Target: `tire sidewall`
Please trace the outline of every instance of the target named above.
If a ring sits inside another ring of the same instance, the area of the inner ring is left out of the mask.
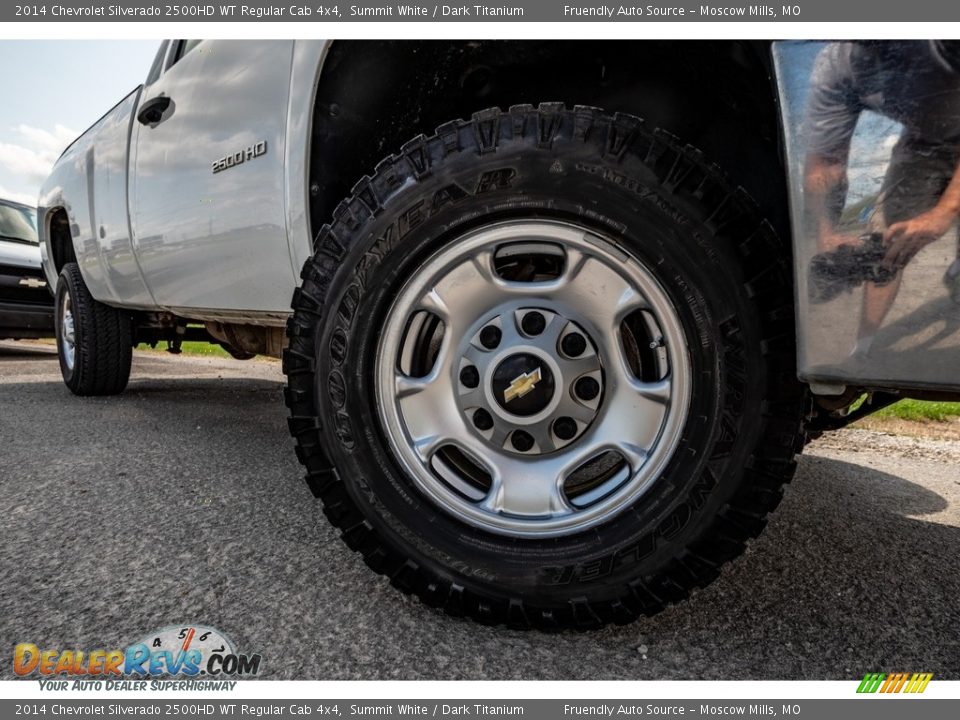
[[[63,379],[66,385],[72,388],[75,384],[75,380],[79,375],[80,352],[79,352],[81,336],[83,332],[77,307],[77,296],[72,279],[67,268],[64,268],[59,276],[55,298],[55,336],[57,344],[58,359]],[[73,306],[74,328],[74,363],[72,369],[67,365],[64,354],[63,323],[63,309],[65,301],[68,294]]]

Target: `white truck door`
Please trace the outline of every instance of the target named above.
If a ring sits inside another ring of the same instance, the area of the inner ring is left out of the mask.
[[[135,144],[131,149],[131,213],[137,254],[144,277],[158,305],[175,310],[200,309],[287,313],[296,279],[287,241],[284,201],[284,144],[293,41],[182,41],[172,41],[162,73],[143,89],[135,123]]]

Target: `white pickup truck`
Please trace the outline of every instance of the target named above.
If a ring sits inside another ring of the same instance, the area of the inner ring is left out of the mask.
[[[58,348],[65,383],[77,395],[119,394],[128,383],[133,346],[199,339],[219,343],[237,357],[282,354],[290,428],[309,484],[347,544],[397,587],[453,614],[519,627],[595,627],[651,614],[711,581],[764,528],[809,434],[837,428],[901,397],[960,398],[956,216],[960,211],[960,51],[952,42],[360,42],[164,41],[145,80],[66,150],[40,193],[39,224],[45,273],[56,294]]]

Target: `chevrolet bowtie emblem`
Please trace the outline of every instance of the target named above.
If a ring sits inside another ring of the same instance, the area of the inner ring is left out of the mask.
[[[539,367],[529,373],[524,373],[513,379],[504,392],[504,398],[505,402],[509,402],[514,399],[522,397],[533,391],[542,378],[541,370]]]
[[[20,279],[18,284],[30,288],[35,289],[47,286],[45,281],[30,277],[26,277]]]

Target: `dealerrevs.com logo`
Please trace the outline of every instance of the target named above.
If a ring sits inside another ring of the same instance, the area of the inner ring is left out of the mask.
[[[258,654],[239,654],[233,643],[222,633],[214,628],[197,625],[168,627],[149,634],[124,649],[99,649],[89,650],[48,648],[44,650],[34,643],[20,643],[15,646],[13,668],[16,675],[25,676],[36,674],[41,676],[96,677],[144,677],[199,676],[216,677],[257,676],[263,658]]]

